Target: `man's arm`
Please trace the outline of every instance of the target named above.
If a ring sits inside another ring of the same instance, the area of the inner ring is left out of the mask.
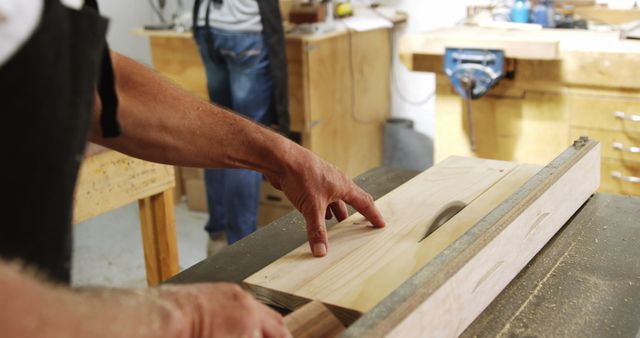
[[[225,167],[252,169],[263,173],[277,189],[281,189],[305,218],[310,246],[314,256],[324,256],[327,251],[327,239],[325,219],[331,219],[331,212],[340,220],[347,217],[346,201],[363,215],[376,227],[384,227],[384,222],[370,195],[364,192],[341,172],[306,149],[275,133],[247,119],[204,101],[176,86],[144,66],[116,53],[112,53],[120,106],[118,112],[123,131],[122,137],[110,139],[101,138],[98,117],[94,118],[91,140],[95,142],[145,160],[177,165],[208,168]],[[96,100],[96,112],[100,111],[99,100]]]
[[[289,337],[281,316],[255,300],[236,285],[222,283],[179,286],[163,286],[155,288],[136,290],[98,289],[70,289],[40,281],[17,264],[11,264],[0,260],[0,326],[4,337],[118,337],[145,338],[232,337]]]

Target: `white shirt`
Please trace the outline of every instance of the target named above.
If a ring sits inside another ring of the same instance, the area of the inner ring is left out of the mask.
[[[259,10],[258,0],[223,0],[222,5],[211,4],[209,26],[230,31],[261,32],[262,28],[261,18]],[[203,0],[199,10],[198,25],[203,27],[208,0]]]
[[[10,59],[31,36],[35,30],[41,18],[45,0],[5,0],[0,0],[0,66]],[[62,0],[62,3],[73,8],[79,8],[83,4],[83,0]],[[46,0],[47,1],[58,1],[56,0]]]

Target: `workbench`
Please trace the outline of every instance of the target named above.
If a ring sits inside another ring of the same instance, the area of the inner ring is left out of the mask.
[[[139,207],[147,280],[149,286],[155,285],[179,272],[173,196],[173,188],[175,184],[173,167],[166,165],[144,161],[90,143],[78,175],[74,200],[73,224],[76,224],[133,202],[138,201]]]
[[[463,335],[468,337],[505,335],[510,336],[634,336],[640,332],[640,248],[636,239],[640,237],[640,198],[602,193],[595,193],[574,216],[467,329]],[[166,283],[184,283],[226,281],[238,283],[277,259],[306,242],[305,222],[300,214],[293,212],[229,247],[169,279]],[[405,171],[383,167],[368,171],[354,181],[377,199],[415,176],[417,172]],[[363,317],[362,326],[375,319]]]
[[[640,195],[640,88],[640,40],[620,40],[618,32],[596,32],[577,30],[548,29],[533,31],[523,31],[481,27],[459,26],[403,36],[400,51],[402,61],[410,70],[436,73],[436,94],[435,163],[451,155],[473,156],[526,163],[545,164],[571,141],[584,134],[601,141],[603,148],[601,165],[602,181],[599,191],[627,195]],[[510,75],[503,79],[483,97],[472,102],[472,126],[476,134],[477,151],[471,152],[469,141],[469,131],[464,100],[454,91],[444,70],[443,55],[446,47],[463,48],[498,49],[504,51]]]

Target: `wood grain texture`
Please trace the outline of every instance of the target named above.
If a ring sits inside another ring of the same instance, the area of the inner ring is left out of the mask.
[[[329,309],[320,302],[316,301],[312,301],[284,317],[285,324],[294,338],[329,338],[336,337],[345,330],[345,326],[337,319]]]
[[[175,216],[173,194],[172,190],[168,190],[158,194],[144,198],[139,201],[140,216],[147,280],[149,286],[154,286],[174,275],[179,272],[177,244],[175,222]]]
[[[575,8],[575,14],[584,19],[595,22],[600,24],[604,23],[613,25],[617,25],[631,22],[632,21],[640,20],[640,10],[636,9],[628,9],[624,10],[620,9],[613,9],[597,7],[579,7]]]
[[[447,84],[445,78],[437,77],[436,110],[435,162],[438,162],[451,155],[470,156],[545,165],[564,149],[569,139],[569,111],[565,96],[549,93],[531,93],[525,97],[501,97],[487,96],[472,102],[473,117],[472,121],[476,137],[477,149],[475,153],[471,153],[468,132],[468,122],[463,101],[458,94],[451,93]]]
[[[415,53],[422,54],[443,55],[446,47],[457,48],[503,49],[507,58],[526,59],[554,60],[559,58],[559,38],[549,34],[544,34],[540,32],[495,29],[489,28],[457,26],[443,29],[438,29],[425,33],[405,36],[402,40],[400,49],[402,54],[410,54]]]
[[[389,114],[389,70],[391,53],[389,39],[389,30],[381,29],[372,31],[362,32],[340,31],[333,34],[322,35],[311,39],[307,36],[287,36],[287,51],[291,120],[291,129],[302,133],[302,144],[344,171],[351,177],[382,164],[382,150],[383,124]]]
[[[380,304],[351,326],[345,334],[346,337],[411,337],[426,336],[449,337],[458,336],[529,261],[588,198],[596,189],[599,184],[600,155],[598,142],[590,141],[585,146],[567,149],[477,223]]]
[[[433,36],[448,35],[453,45],[460,42],[467,33],[472,34],[482,31],[472,27],[441,30],[409,36],[401,48],[401,58],[409,69],[436,72],[436,103],[435,162],[452,155],[467,156],[540,164],[546,163],[580,132],[603,141],[603,160],[625,172],[626,177],[639,170],[635,154],[612,151],[610,143],[623,141],[627,148],[635,146],[640,138],[640,122],[619,118],[615,114],[640,118],[640,69],[637,65],[640,58],[640,41],[620,40],[616,34],[603,32],[546,30],[530,33],[542,38],[550,38],[559,40],[559,56],[558,60],[528,59],[516,60],[514,78],[504,78],[484,97],[472,103],[474,114],[472,123],[476,132],[477,150],[472,154],[469,145],[469,130],[464,103],[458,94],[454,92],[444,71],[441,51],[423,50],[414,46],[420,43],[428,43]],[[634,183],[626,182],[605,175],[600,191],[627,194],[640,194]]]
[[[571,127],[591,128],[602,130],[609,130],[635,134],[640,134],[640,122],[635,122],[622,119],[616,117],[614,113],[619,112],[629,116],[634,115],[640,116],[640,95],[636,96],[620,97],[622,98],[591,95],[574,95],[569,98],[571,113]]]
[[[248,287],[261,300],[292,309],[312,299],[319,300],[328,305],[345,322],[352,321],[360,313],[366,312],[413,274],[448,244],[472,225],[535,172],[534,166],[512,172],[518,167],[514,163],[458,157],[453,157],[430,169],[381,198],[376,203],[387,221],[388,226],[384,229],[374,229],[367,227],[367,222],[357,213],[329,230],[329,255],[321,259],[312,258],[305,244],[245,280]],[[468,203],[468,207],[422,242],[417,242],[440,209],[453,200]],[[490,188],[492,192],[480,203],[478,198]]]
[[[636,90],[640,89],[640,84],[637,80],[640,75],[640,67],[634,67],[630,65],[637,65],[640,60],[640,41],[625,42],[628,44],[633,43],[635,45],[618,52],[610,50],[597,51],[565,51],[562,53],[563,65],[561,75],[566,83],[572,85],[587,85],[597,87],[611,87],[635,89]],[[611,49],[615,50],[616,45],[612,45]]]
[[[208,101],[209,99],[206,76],[198,48],[194,40],[189,32],[189,38],[184,38],[168,35],[150,36],[151,51],[154,68],[183,88],[191,92]]]
[[[83,161],[79,174],[74,199],[74,211],[73,222],[78,223],[106,212],[120,207],[135,201],[173,188],[175,184],[174,169],[170,166],[148,162],[130,157],[116,151],[106,151],[87,158]]]
[[[602,183],[599,191],[625,195],[640,196],[640,183],[636,182],[628,182],[613,176],[614,173],[617,172],[626,177],[640,178],[640,164],[636,162],[619,160],[607,158],[603,158],[601,163]]]

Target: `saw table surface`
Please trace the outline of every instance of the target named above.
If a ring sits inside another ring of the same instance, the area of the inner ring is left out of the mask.
[[[466,330],[464,336],[494,336],[498,335],[535,336],[634,336],[640,334],[640,247],[640,198],[598,193],[592,197]],[[239,282],[307,241],[303,217],[296,213],[291,213],[209,258],[171,278],[167,283],[186,283],[216,281]],[[418,173],[379,167],[360,176],[355,181],[377,199],[413,177]]]

